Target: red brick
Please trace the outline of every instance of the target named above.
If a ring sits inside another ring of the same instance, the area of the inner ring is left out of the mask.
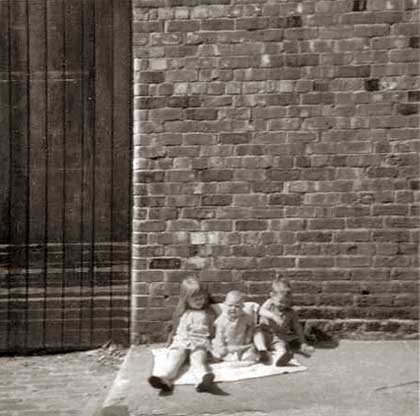
[[[272,257],[266,256],[258,260],[258,266],[261,268],[291,268],[295,267],[295,258],[291,257],[284,257],[278,256]]]
[[[258,14],[249,1],[224,11],[214,5],[231,5],[230,0],[173,0],[164,2],[137,1],[143,8],[134,26],[135,88],[135,155],[133,229],[135,279],[141,282],[141,274],[154,259],[171,258],[183,259],[178,270],[154,269],[155,275],[145,275],[151,282],[173,281],[175,290],[166,304],[174,307],[179,283],[186,276],[198,276],[212,283],[216,295],[221,299],[231,287],[245,289],[253,300],[264,301],[271,282],[277,275],[291,279],[305,319],[340,319],[333,325],[341,331],[390,330],[401,326],[386,323],[388,319],[414,319],[413,288],[402,284],[418,280],[417,243],[419,239],[416,198],[418,170],[417,130],[420,95],[410,77],[417,75],[418,26],[407,20],[415,3],[390,0],[388,11],[381,0],[302,3],[297,15],[295,3],[266,3]],[[164,309],[161,297],[149,297],[157,317]],[[144,298],[139,306],[147,307]]]
[[[302,198],[300,194],[274,194],[269,197],[269,205],[300,205],[302,202]]]
[[[228,195],[207,195],[202,197],[202,205],[205,206],[216,206],[231,205],[232,203],[232,196]]]
[[[303,268],[317,268],[334,267],[334,258],[332,257],[327,257],[317,256],[315,257],[307,257],[299,258],[298,261],[298,267]]]
[[[206,31],[230,30],[234,29],[235,22],[233,19],[210,19],[206,20],[202,20],[201,23],[201,30]]]
[[[257,231],[266,230],[267,228],[267,221],[261,220],[239,220],[241,221],[236,221],[235,225],[235,229],[238,231],[249,231],[253,230]]]
[[[200,28],[200,21],[186,20],[183,21],[181,20],[177,21],[171,21],[167,22],[167,31],[170,32],[198,32]]]

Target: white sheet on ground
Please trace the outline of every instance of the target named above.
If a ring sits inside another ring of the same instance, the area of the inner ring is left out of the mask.
[[[248,379],[270,376],[275,375],[292,373],[305,371],[307,368],[294,359],[292,359],[287,366],[281,367],[277,367],[274,365],[253,364],[249,362],[226,362],[209,364],[215,375],[215,382],[227,382]],[[188,365],[184,365],[180,372],[179,377],[175,380],[174,384],[178,385],[191,384],[196,384],[197,381],[193,373]],[[159,370],[164,365],[168,349],[164,348],[158,349],[152,349],[154,360],[154,366],[152,374],[159,374]],[[276,358],[274,355],[271,360],[275,362]]]

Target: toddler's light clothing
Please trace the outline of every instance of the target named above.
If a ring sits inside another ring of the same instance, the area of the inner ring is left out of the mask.
[[[215,321],[216,333],[212,343],[212,352],[215,357],[221,358],[225,361],[239,361],[243,360],[248,361],[256,361],[257,355],[254,347],[252,341],[254,330],[254,323],[252,317],[246,314],[242,314],[234,321],[229,320],[225,314],[221,314]]]

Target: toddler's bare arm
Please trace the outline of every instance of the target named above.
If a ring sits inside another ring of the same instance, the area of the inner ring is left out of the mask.
[[[270,302],[269,300],[262,305],[259,311],[259,315],[264,318],[268,319],[276,323],[276,324],[281,325],[281,321],[280,321],[279,317],[277,317],[275,313],[274,313],[268,309],[268,304],[269,306]]]

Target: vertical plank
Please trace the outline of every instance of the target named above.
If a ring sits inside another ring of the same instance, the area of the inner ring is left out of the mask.
[[[81,46],[82,32],[81,20],[82,16],[81,1],[65,1],[64,7],[65,21],[65,114],[65,140],[64,144],[65,164],[65,190],[64,194],[65,218],[65,238],[66,254],[64,258],[65,282],[64,297],[79,295],[80,290],[81,228],[81,199],[82,163],[81,159],[82,153],[82,119],[80,109],[82,105],[82,77],[81,66],[82,50]],[[74,328],[79,328],[78,316],[71,316],[68,320],[65,316],[63,331],[63,346],[71,346],[74,342]]]
[[[90,345],[93,325],[92,308],[93,310],[94,282],[93,272],[94,264],[94,210],[95,202],[94,183],[95,179],[94,170],[95,140],[95,27],[95,9],[94,0],[83,1],[82,16],[82,53],[81,70],[83,74],[82,84],[83,94],[83,102],[81,108],[83,124],[82,133],[82,193],[81,224],[81,238],[84,248],[82,252],[83,275],[80,290],[83,297],[80,307],[80,346]]]
[[[27,71],[28,59],[28,50],[26,24],[26,1],[10,2],[11,36],[11,69],[12,73],[11,94],[11,147],[12,160],[11,193],[11,268],[15,270],[16,278],[11,280],[11,291],[16,301],[11,302],[10,315],[10,340],[9,344],[11,348],[21,348],[25,343],[26,332],[25,311],[26,304],[25,299],[27,263],[27,251],[26,247],[28,231],[27,211],[28,205],[28,93]]]
[[[9,138],[10,134],[9,113],[10,109],[9,96],[9,77],[10,73],[9,68],[9,8],[7,2],[1,2],[0,5],[0,136],[3,140],[0,140],[0,244],[8,244],[9,231],[8,227],[9,221],[9,205],[10,153],[10,145]]]
[[[95,101],[96,105],[95,126],[95,215],[95,262],[102,267],[108,267],[111,263],[111,254],[110,243],[111,239],[112,177],[112,144],[113,140],[112,133],[113,123],[112,112],[113,100],[112,29],[112,9],[111,5],[100,0],[95,0],[95,7],[95,39],[96,43],[95,54]],[[110,277],[107,281],[100,283],[103,295],[110,299]],[[98,319],[94,326],[105,331],[110,329],[108,320]],[[99,343],[108,339],[106,332],[96,330],[95,341]],[[100,304],[96,303],[93,308],[101,309]]]
[[[30,155],[29,159],[30,163],[29,200],[29,239],[30,248],[29,255],[29,267],[38,270],[44,267],[43,247],[45,240],[45,216],[46,194],[45,184],[46,144],[46,99],[45,64],[46,55],[44,17],[45,13],[43,0],[32,0],[28,3],[29,51],[29,65],[30,87],[29,105]],[[39,285],[38,279],[30,279],[29,284],[29,320],[27,324],[27,347],[31,349],[38,349],[43,347],[44,337],[43,330],[39,331],[40,323],[30,319],[39,308],[39,304],[36,309],[31,299],[38,296],[35,291]]]
[[[48,52],[47,56],[48,78],[47,108],[48,114],[47,126],[48,158],[47,169],[48,173],[47,218],[48,228],[47,228],[49,248],[48,259],[50,268],[55,257],[57,267],[62,257],[62,242],[64,226],[63,207],[64,203],[63,194],[64,163],[63,154],[64,141],[63,126],[64,107],[63,102],[64,85],[63,78],[64,45],[63,30],[63,0],[47,0],[47,36]],[[46,302],[45,343],[47,348],[58,348],[61,344],[61,337],[60,326],[57,322],[57,318],[54,314],[57,306],[52,302]],[[55,275],[49,272],[47,284],[48,288],[46,297],[57,296],[57,290],[62,284],[63,274]]]
[[[112,242],[117,244],[118,250],[123,252],[120,256],[123,262],[117,266],[128,266],[130,259],[129,243],[130,239],[131,221],[131,140],[131,77],[132,68],[131,63],[131,34],[130,25],[132,9],[130,1],[120,0],[114,0],[114,60],[113,64],[114,80],[114,101],[113,116],[114,136],[113,175],[112,238]],[[129,322],[128,315],[129,300],[128,269],[126,273],[112,273],[112,299],[119,294],[125,295],[127,300],[126,311],[113,307],[115,303],[111,302],[111,310],[114,317],[116,314],[126,320],[126,328],[115,328],[115,334],[121,333],[121,329],[127,329],[127,335]]]
[[[8,347],[8,318],[10,282],[9,279],[9,256],[10,230],[10,171],[11,167],[10,158],[10,113],[11,109],[10,102],[10,64],[9,55],[10,51],[9,26],[9,6],[8,2],[1,2],[0,5],[0,136],[2,139],[0,141],[0,244],[5,245],[0,260],[0,288],[1,292],[0,301],[0,350],[6,351]]]
[[[106,2],[99,0],[0,0],[0,107],[6,103],[11,112],[0,111],[0,135],[11,138],[0,142],[0,244],[12,242],[11,270],[0,271],[0,290],[7,289],[7,296],[0,295],[0,350],[7,347],[7,318],[10,325],[10,350],[46,348],[64,348],[72,346],[97,346],[111,337],[121,339],[121,334],[128,333],[128,273],[120,269],[129,262],[131,147],[131,35],[130,30],[131,6],[129,1],[117,0]],[[42,301],[32,295],[41,288]],[[0,268],[6,257],[3,250],[0,254]]]

